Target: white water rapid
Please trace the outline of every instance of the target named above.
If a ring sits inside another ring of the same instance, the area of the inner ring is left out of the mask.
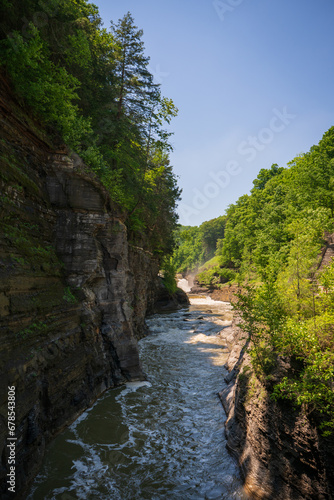
[[[143,371],[147,374],[147,381],[129,383],[125,386],[107,392],[98,402],[52,442],[47,452],[43,467],[32,488],[29,499],[89,500],[93,499],[104,500],[210,500],[243,500],[247,498],[243,490],[237,465],[227,452],[224,431],[225,415],[217,394],[223,387],[224,366],[228,349],[218,333],[231,322],[231,305],[198,296],[192,299],[190,308],[170,314],[152,316],[147,321],[151,333],[139,342]]]

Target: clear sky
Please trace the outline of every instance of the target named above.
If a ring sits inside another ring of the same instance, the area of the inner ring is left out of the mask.
[[[162,94],[172,99],[179,110],[179,115],[172,123],[174,151],[171,156],[171,161],[183,192],[179,206],[180,224],[196,225],[223,214],[228,206],[252,188],[252,182],[261,168],[269,168],[274,163],[284,166],[297,155],[308,151],[334,123],[334,0],[121,0],[93,0],[98,7],[106,29],[110,20],[116,21],[128,11],[132,14],[138,27],[144,30],[145,53],[151,58],[150,69],[161,86]]]

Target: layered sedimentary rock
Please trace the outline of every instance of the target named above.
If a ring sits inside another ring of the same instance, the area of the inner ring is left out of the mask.
[[[7,498],[6,474],[8,470],[7,386],[15,386],[16,492],[20,492],[27,485],[38,469],[48,441],[93,402],[104,390],[130,379],[143,378],[138,356],[137,341],[145,332],[144,320],[147,310],[153,308],[157,288],[158,262],[148,251],[129,242],[121,210],[112,203],[107,193],[95,176],[89,172],[76,155],[72,155],[64,148],[55,150],[37,126],[27,118],[12,96],[5,81],[0,80],[0,187],[1,191],[0,204],[1,225],[0,240],[0,349],[1,371],[0,434],[1,461],[0,470],[0,498]]]
[[[334,484],[334,448],[332,439],[322,437],[314,415],[306,413],[301,409],[285,401],[273,401],[270,397],[270,388],[254,375],[247,350],[246,334],[236,326],[236,321],[233,326],[225,329],[222,333],[232,348],[227,365],[229,372],[226,378],[226,386],[220,394],[227,415],[226,430],[228,442],[228,448],[238,460],[245,479],[245,486],[251,498],[262,500],[329,500],[333,498]],[[288,360],[282,360],[276,374],[279,378],[288,368]]]

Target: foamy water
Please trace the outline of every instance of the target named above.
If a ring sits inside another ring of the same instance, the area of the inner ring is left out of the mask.
[[[227,451],[224,430],[225,416],[217,394],[223,387],[224,365],[229,351],[218,333],[231,322],[231,309],[230,304],[214,301],[206,297],[193,297],[190,308],[172,314],[156,315],[147,320],[151,334],[140,341],[140,354],[147,381],[129,383],[125,386],[108,392],[52,443],[47,453],[41,473],[34,483],[29,499],[34,500],[46,499],[153,500],[245,499],[238,467]]]

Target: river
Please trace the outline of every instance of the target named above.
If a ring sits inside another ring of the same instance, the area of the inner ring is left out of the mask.
[[[148,379],[144,382],[134,382],[105,393],[94,406],[86,411],[68,428],[53,441],[48,449],[43,466],[30,491],[29,500],[51,499],[68,500],[80,499],[119,500],[183,500],[208,499],[242,500],[246,499],[237,465],[227,451],[224,430],[225,415],[217,394],[223,387],[224,366],[228,351],[218,332],[231,323],[232,316],[230,305],[203,297],[193,297],[190,308],[170,314],[152,316],[147,321],[151,333],[139,342],[142,365]]]

